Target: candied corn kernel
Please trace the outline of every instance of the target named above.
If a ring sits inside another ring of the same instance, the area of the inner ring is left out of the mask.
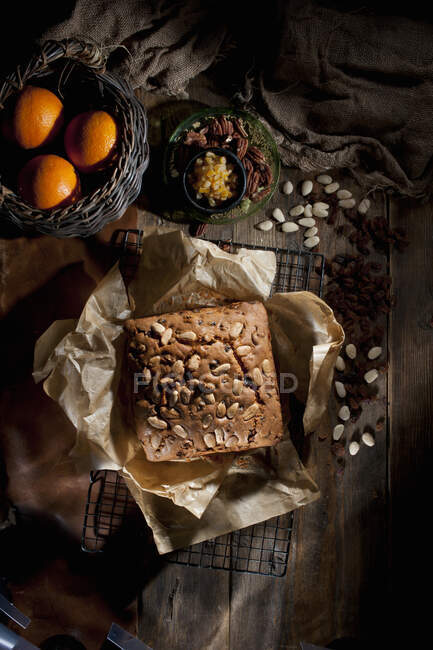
[[[237,176],[233,173],[234,169],[232,164],[227,164],[227,158],[224,156],[216,156],[212,151],[207,151],[204,156],[196,159],[193,172],[189,175],[189,181],[196,192],[197,198],[206,197],[211,207],[212,207],[232,197],[237,184]]]

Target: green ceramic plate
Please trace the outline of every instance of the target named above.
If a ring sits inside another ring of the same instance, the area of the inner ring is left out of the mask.
[[[262,209],[268,202],[272,196],[278,183],[280,171],[280,159],[275,141],[270,133],[260,121],[247,112],[226,107],[219,107],[205,109],[192,115],[179,124],[170,137],[164,155],[164,181],[176,197],[177,206],[176,213],[184,213],[185,217],[193,218],[201,222],[219,225],[244,219]],[[256,203],[245,199],[236,207],[223,213],[217,213],[210,215],[201,213],[189,206],[184,199],[180,181],[181,177],[176,168],[175,164],[177,147],[181,144],[185,132],[191,130],[199,130],[213,117],[222,115],[231,116],[241,118],[249,135],[249,144],[259,147],[271,168],[273,180],[271,186],[271,190],[268,195]]]

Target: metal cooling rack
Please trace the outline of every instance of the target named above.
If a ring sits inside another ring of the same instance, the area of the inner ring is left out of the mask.
[[[277,577],[282,577],[286,574],[293,522],[293,512],[240,530],[174,552],[164,557],[169,562],[196,567],[231,570]],[[93,553],[102,551],[107,541],[122,528],[125,521],[131,517],[136,518],[137,532],[148,530],[145,521],[121,476],[116,471],[102,470],[91,473],[82,532],[82,550]],[[232,241],[212,240],[220,247],[230,252],[235,252],[240,248],[272,251],[276,254],[277,268],[271,292],[283,292],[309,290],[321,296],[324,276],[324,255],[301,249],[287,249],[250,245]],[[114,233],[112,244],[119,249],[120,257],[119,262],[121,271],[127,281],[133,277],[141,252],[142,230],[120,230]]]

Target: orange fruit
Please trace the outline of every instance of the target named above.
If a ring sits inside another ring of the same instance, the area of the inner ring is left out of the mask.
[[[20,171],[18,179],[18,188],[23,199],[36,208],[43,210],[66,206],[76,201],[79,195],[80,185],[78,176],[73,166],[65,158],[52,154],[34,156]]]
[[[104,169],[114,160],[118,138],[118,130],[115,120],[108,112],[92,110],[80,114],[73,118],[66,128],[64,140],[65,149],[69,159],[79,171],[86,173],[96,172]]]
[[[63,123],[63,105],[56,95],[47,89],[29,85],[25,87],[19,94],[13,110],[11,128],[16,144],[25,149],[32,149],[49,143],[57,134]]]

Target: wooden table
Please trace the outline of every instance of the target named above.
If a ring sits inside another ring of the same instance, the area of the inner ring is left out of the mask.
[[[337,647],[356,647],[355,639],[366,649],[388,647],[383,639],[395,638],[398,648],[405,632],[425,640],[427,622],[422,617],[419,597],[407,598],[417,587],[417,571],[432,564],[421,554],[421,539],[416,539],[416,550],[412,549],[412,531],[423,529],[432,443],[433,289],[432,269],[433,251],[432,203],[424,205],[408,200],[398,201],[376,191],[368,216],[385,215],[392,226],[406,228],[411,244],[404,253],[393,252],[387,256],[373,255],[391,272],[396,305],[389,318],[384,317],[389,371],[378,379],[380,401],[367,406],[359,422],[346,428],[346,469],[339,475],[331,449],[331,427],[336,423],[335,404],[331,404],[331,419],[306,444],[303,460],[320,487],[322,499],[297,511],[286,578],[275,578],[224,571],[168,565],[142,590],[138,608],[140,637],[157,650],[241,649],[298,650],[300,640],[325,646],[336,639],[348,639]],[[292,239],[302,242],[302,234],[286,235],[276,228],[265,233],[252,226],[272,214],[273,207],[280,206],[285,211],[297,203],[293,195],[288,198],[278,190],[264,212],[254,218],[231,225],[207,227],[204,237],[269,246],[285,246]],[[347,239],[335,237],[335,228],[318,221],[321,251],[329,259],[340,253],[357,253]],[[376,444],[372,449],[364,445],[354,458],[347,453],[348,443],[380,418],[385,417],[385,428],[376,434]],[[360,188],[347,174],[331,171],[332,176],[361,200]],[[192,96],[216,105],[223,102],[197,81]],[[289,177],[298,190],[300,180],[309,176],[296,170],[282,169],[281,184]],[[403,624],[395,625],[395,614],[403,608]],[[144,94],[141,101],[155,103],[155,99]],[[328,431],[329,436],[321,441],[319,434]]]
[[[354,458],[346,453],[345,473],[338,473],[335,458],[331,452],[331,429],[336,420],[334,401],[321,430],[307,439],[301,457],[319,485],[321,499],[297,511],[286,577],[278,578],[154,563],[140,584],[137,615],[138,635],[155,650],[278,650],[298,650],[300,640],[325,646],[336,639],[356,639],[359,644],[332,645],[338,647],[386,648],[387,634],[402,642],[394,647],[412,647],[402,641],[408,631],[420,639],[429,639],[429,619],[423,610],[419,583],[431,565],[427,528],[430,511],[427,500],[432,441],[431,428],[433,339],[432,216],[433,205],[390,199],[376,192],[370,214],[385,215],[392,225],[406,227],[412,245],[403,253],[392,253],[383,260],[392,275],[396,305],[387,321],[386,343],[390,370],[378,380],[380,400],[365,409],[361,421],[347,430],[346,443],[383,415],[387,425],[377,434],[374,448],[363,446]],[[100,240],[83,244],[78,241],[58,244],[71,265],[87,253],[83,277],[71,275],[71,283],[82,288],[74,313],[52,306],[44,293],[42,297],[52,319],[76,316],[83,301],[107,267],[107,256]],[[286,235],[277,229],[264,233],[253,227],[278,205],[285,211],[296,203],[278,190],[263,214],[237,224],[206,228],[205,237],[269,246],[285,246],[292,239],[302,240],[302,235]],[[107,618],[112,610],[102,613],[106,584],[102,578],[114,566],[101,562],[98,570],[86,574],[101,598],[101,607],[84,612],[82,625],[97,626],[98,611]],[[336,238],[335,229],[319,221],[320,251],[329,258],[340,252],[353,250],[347,239]],[[217,105],[226,101],[199,79],[192,87],[192,98]],[[68,431],[66,446],[73,440],[73,431],[59,409],[44,397],[44,409]],[[332,176],[361,199],[360,190],[349,176],[331,171]],[[305,175],[296,170],[283,169],[281,183],[289,177],[296,187]],[[119,589],[127,578],[120,555],[116,569]],[[146,213],[137,208],[146,223],[165,224],[161,218]],[[132,207],[121,227],[133,227],[137,213]],[[141,98],[148,108],[164,100],[142,94]],[[67,616],[59,623],[65,632],[75,631]],[[49,276],[50,255],[47,247],[46,265],[37,272]],[[28,378],[25,388],[37,398],[41,397]],[[16,432],[25,425],[17,418],[11,420]],[[16,252],[29,249],[30,243],[17,244]],[[23,494],[15,483],[13,490],[17,501]],[[78,532],[81,504],[74,515]],[[38,589],[52,583],[42,576]],[[48,509],[53,501],[41,499]],[[91,278],[88,285],[80,281]],[[46,609],[40,616],[49,616]]]

